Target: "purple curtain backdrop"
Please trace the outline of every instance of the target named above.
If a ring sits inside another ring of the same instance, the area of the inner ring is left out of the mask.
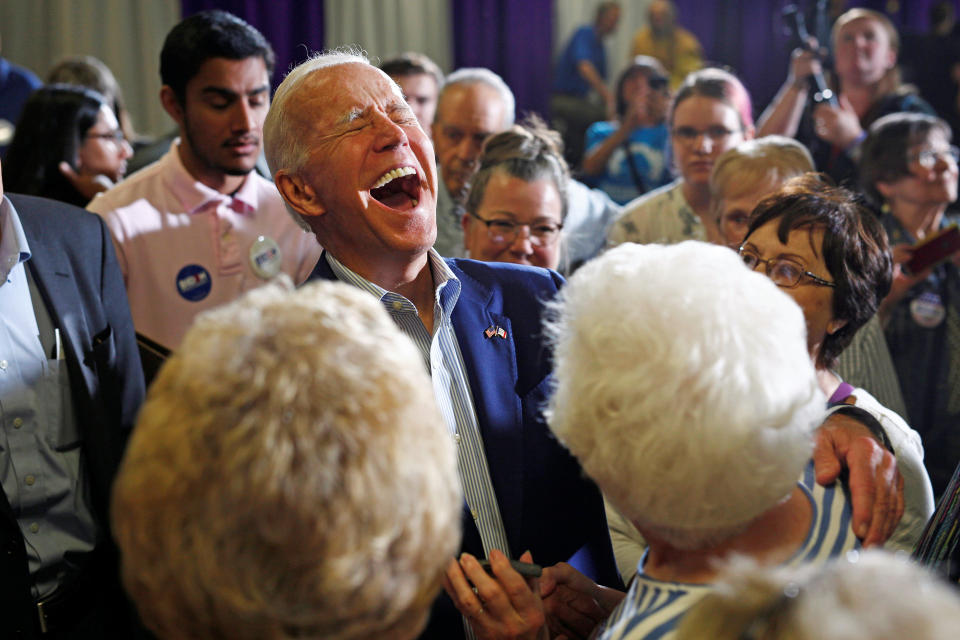
[[[486,67],[501,75],[514,92],[519,116],[532,111],[547,117],[551,87],[554,17],[552,0],[451,0],[453,24],[453,52],[454,68],[467,67]]]
[[[276,88],[290,69],[307,58],[309,54],[323,49],[324,40],[324,0],[299,1],[295,0],[181,0],[182,14],[185,17],[203,10],[220,9],[231,12],[256,27],[272,45],[276,54],[276,64],[271,84]]]
[[[738,74],[753,97],[755,117],[759,115],[774,95],[786,76],[791,47],[791,43],[783,27],[782,10],[786,5],[795,4],[805,10],[811,10],[815,0],[716,0],[711,2],[703,0],[675,0],[682,25],[695,34],[703,45],[706,60],[729,67]],[[865,0],[847,3],[848,7],[865,7],[884,13],[890,17],[908,44],[910,35],[925,32],[929,29],[928,13],[937,0],[914,0],[894,2],[887,0]],[[955,7],[960,8],[960,2],[954,0]],[[894,13],[887,12],[892,7],[897,8]],[[812,31],[814,26],[808,21],[808,28]]]
[[[479,66],[490,68],[502,76],[516,94],[518,115],[531,111],[547,115],[552,80],[554,15],[553,0],[451,0],[454,67]],[[785,78],[791,45],[783,29],[782,10],[791,0],[675,0],[682,24],[701,40],[707,60],[730,67],[741,77],[753,96],[755,115],[759,115]],[[275,87],[290,68],[324,46],[324,0],[181,0],[184,17],[203,9],[220,8],[232,12],[256,26],[272,44],[277,54],[277,64],[273,82]],[[910,35],[927,31],[929,10],[938,0],[861,0],[847,5],[868,7],[885,13],[891,8],[896,10],[890,16],[908,42]],[[792,0],[803,9],[811,8],[815,0]],[[610,68],[610,75],[615,77],[619,70]],[[960,0],[954,0],[954,6],[960,8]]]

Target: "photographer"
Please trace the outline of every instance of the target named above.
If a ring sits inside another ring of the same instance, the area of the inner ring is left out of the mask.
[[[838,95],[838,104],[834,106],[825,101],[815,102],[815,92],[811,90],[810,77],[822,71],[817,41],[811,38],[808,47],[793,51],[790,69],[786,81],[758,122],[758,136],[777,134],[795,137],[810,149],[818,170],[825,172],[839,183],[855,183],[856,167],[853,155],[865,137],[870,124],[884,115],[902,111],[934,114],[932,108],[915,93],[915,89],[901,83],[897,63],[899,37],[890,19],[878,12],[858,8],[846,12],[837,19],[832,31],[833,48],[835,60],[835,85],[833,89]]]

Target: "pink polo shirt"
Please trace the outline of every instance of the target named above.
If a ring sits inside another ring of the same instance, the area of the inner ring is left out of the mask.
[[[246,291],[264,284],[278,267],[298,284],[306,280],[322,253],[314,235],[301,229],[286,211],[279,193],[271,182],[252,172],[233,196],[222,194],[194,180],[180,161],[176,140],[166,155],[92,200],[87,209],[102,216],[111,232],[125,283],[136,331],[170,348],[176,348],[197,313],[231,301]]]

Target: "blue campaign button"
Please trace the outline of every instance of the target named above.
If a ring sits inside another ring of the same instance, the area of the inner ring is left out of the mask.
[[[183,267],[178,273],[176,279],[176,283],[177,289],[180,295],[187,300],[195,302],[202,300],[208,296],[212,287],[212,282],[209,272],[202,265],[192,264]]]

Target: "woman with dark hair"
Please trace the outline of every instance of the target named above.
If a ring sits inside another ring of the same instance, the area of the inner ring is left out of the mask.
[[[132,154],[132,150],[120,128],[114,113],[101,94],[85,88],[69,85],[49,85],[36,90],[27,102],[2,166],[4,185],[7,191],[50,198],[84,207],[97,192],[104,191],[121,179],[126,170],[126,161]]]
[[[892,22],[883,14],[869,9],[855,8],[844,13],[835,22],[832,32],[836,82],[831,92],[837,95],[836,107],[827,101],[828,96],[818,95],[810,80],[811,76],[822,71],[818,55],[807,48],[794,51],[787,79],[777,95],[759,119],[759,135],[779,134],[797,138],[810,149],[818,170],[825,172],[839,183],[854,181],[856,176],[855,151],[866,135],[866,131],[875,120],[887,114],[906,111],[933,114],[932,108],[916,94],[915,88],[902,84],[897,64],[899,36]]]
[[[533,119],[522,125],[517,125],[488,139],[479,161],[481,166],[471,180],[462,218],[465,247],[470,258],[485,261],[510,262],[558,270],[561,259],[561,232],[567,208],[569,173],[562,151],[562,141],[558,133],[549,129],[538,119]]]
[[[624,204],[668,182],[671,176],[666,161],[669,133],[666,123],[666,114],[670,97],[666,72],[657,60],[648,56],[638,56],[618,77],[616,88],[616,102],[617,120],[596,122],[588,128],[586,136],[586,152],[582,163],[587,182],[603,190],[617,203]]]
[[[137,137],[132,124],[129,113],[125,107],[125,103],[121,89],[109,67],[96,57],[87,55],[65,57],[51,68],[46,77],[46,84],[67,84],[90,88],[104,96],[105,102],[113,109],[121,129],[128,141],[134,141]]]
[[[904,479],[904,516],[886,546],[901,549],[910,549],[919,537],[934,507],[930,481],[923,467],[923,448],[919,436],[899,415],[883,406],[865,390],[843,382],[835,372],[838,356],[849,345],[857,331],[874,315],[891,286],[892,264],[885,231],[879,221],[846,189],[831,187],[815,174],[807,174],[788,181],[782,188],[761,201],[752,214],[747,234],[739,250],[744,263],[751,269],[761,269],[793,298],[803,311],[807,326],[807,348],[816,370],[819,386],[835,411],[852,413],[864,425],[871,424],[876,435],[895,451],[899,469]]]
[[[670,137],[673,161],[681,177],[673,182],[641,196],[627,205],[619,218],[612,225],[608,234],[608,247],[625,242],[648,243],[673,243],[688,239],[719,240],[719,230],[712,212],[709,179],[714,163],[722,153],[753,137],[752,107],[748,92],[734,74],[717,68],[709,68],[689,74],[675,96],[669,115]]]
[[[940,230],[960,221],[960,217],[947,214],[946,208],[957,199],[958,149],[950,144],[951,131],[944,121],[930,116],[904,113],[887,116],[876,121],[862,147],[860,178],[866,193],[881,209],[880,219],[888,234],[893,248],[894,274],[892,287],[880,306],[879,313],[903,393],[910,421],[920,433],[928,451],[927,466],[937,495],[944,490],[960,457],[960,281],[956,254],[950,260],[911,271],[908,265],[918,243],[931,240]]]

